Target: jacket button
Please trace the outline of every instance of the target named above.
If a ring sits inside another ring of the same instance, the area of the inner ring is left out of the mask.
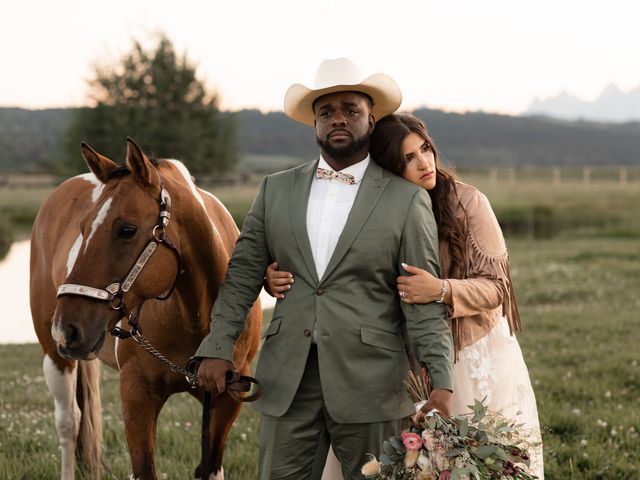
[[[324,294],[325,292],[325,290],[321,288],[318,288],[315,293],[316,293],[316,295],[320,296]]]
[[[303,332],[306,337],[310,337],[312,333],[313,332],[309,329],[305,329],[304,332]]]

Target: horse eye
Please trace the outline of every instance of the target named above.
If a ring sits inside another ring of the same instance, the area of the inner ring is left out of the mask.
[[[137,227],[134,225],[129,224],[125,224],[120,227],[120,228],[118,232],[118,237],[120,238],[127,239],[131,239],[135,235],[137,231]]]

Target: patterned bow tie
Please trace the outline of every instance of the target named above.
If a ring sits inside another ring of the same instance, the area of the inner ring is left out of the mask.
[[[316,173],[318,180],[329,180],[334,179],[338,181],[346,184],[351,185],[355,184],[355,179],[353,175],[332,170],[328,169],[324,169],[319,167]]]

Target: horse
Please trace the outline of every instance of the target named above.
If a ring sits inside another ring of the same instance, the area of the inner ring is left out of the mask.
[[[102,467],[101,452],[102,434],[98,359],[119,372],[121,408],[134,479],[156,479],[154,460],[156,420],[169,395],[185,391],[202,402],[204,392],[198,387],[193,388],[184,376],[176,375],[134,341],[114,337],[110,332],[137,337],[144,331],[145,339],[177,365],[185,365],[209,330],[212,307],[223,280],[239,232],[230,214],[216,197],[196,186],[185,166],[177,160],[149,159],[133,139],[127,138],[126,164],[119,165],[83,143],[80,150],[91,172],[65,181],[52,192],[40,209],[32,230],[30,300],[35,331],[44,352],[43,368],[45,381],[54,398],[56,428],[61,449],[61,479],[74,479],[76,455],[92,478],[100,478]],[[241,404],[226,393],[214,394],[211,402],[208,457],[213,479],[223,479],[222,459],[225,440]],[[261,328],[261,307],[258,299],[248,314],[245,327],[235,346],[233,364],[238,371],[247,374],[258,347]],[[198,464],[194,473],[198,479],[202,466]]]

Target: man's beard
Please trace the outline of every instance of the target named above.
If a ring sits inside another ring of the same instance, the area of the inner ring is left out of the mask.
[[[316,142],[330,158],[339,162],[350,159],[353,155],[368,146],[369,142],[369,135],[365,135],[357,139],[353,139],[347,144],[336,147],[331,145],[328,139],[323,140],[316,136]]]

